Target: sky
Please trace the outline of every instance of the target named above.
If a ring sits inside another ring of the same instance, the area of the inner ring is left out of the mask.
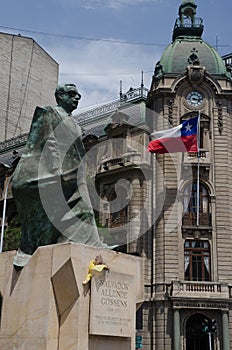
[[[83,111],[87,108],[114,100],[119,97],[120,81],[122,81],[123,93],[131,87],[135,88],[140,86],[141,80],[141,71],[144,71],[144,84],[149,89],[155,65],[160,58],[166,46],[171,42],[173,26],[178,15],[178,10],[182,0],[42,0],[38,1],[30,0],[0,0],[1,7],[0,20],[0,31],[13,34],[19,34],[32,38],[59,63],[59,83],[71,82],[76,84],[82,96],[78,111]],[[231,20],[232,6],[232,0],[194,0],[197,6],[197,16],[204,19],[204,28],[203,39],[216,48],[221,55],[232,52]]]

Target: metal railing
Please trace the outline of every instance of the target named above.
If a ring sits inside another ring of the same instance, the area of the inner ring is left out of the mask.
[[[187,152],[183,153],[183,162],[186,163],[197,163],[198,161],[198,155],[199,153],[199,160],[200,164],[204,164],[205,163],[210,164],[211,160],[211,154],[209,151],[209,150],[200,149],[198,153],[190,153]]]
[[[171,296],[176,297],[201,297],[218,298],[222,299],[231,297],[230,290],[228,284],[225,283],[204,281],[172,281]]]
[[[4,151],[5,152],[10,149],[17,148],[17,147],[25,145],[27,141],[28,137],[29,134],[27,133],[20,135],[16,137],[12,138],[2,142],[0,142],[0,152]]]
[[[178,20],[177,18],[175,24],[174,29],[179,28],[202,28],[204,27],[203,23],[203,19],[198,17],[195,17],[193,22],[190,18],[186,18],[181,21],[178,17]]]
[[[182,221],[182,225],[185,226],[197,226],[197,213],[185,213],[183,216]],[[199,224],[200,226],[204,226],[211,227],[212,224],[211,215],[210,213],[199,213]]]
[[[75,118],[78,123],[85,122],[83,121],[88,121],[88,122],[96,118],[106,114],[114,111],[119,107],[129,102],[131,102],[139,98],[147,98],[148,90],[147,88],[143,87],[138,87],[140,88],[130,90],[126,93],[122,94],[120,98],[109,103],[104,104],[91,109],[89,109],[86,111],[76,115]]]

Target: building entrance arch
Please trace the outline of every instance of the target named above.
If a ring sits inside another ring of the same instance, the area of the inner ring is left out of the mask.
[[[205,322],[210,322],[209,318],[205,316],[206,315],[199,313],[197,313],[191,316],[190,316],[186,323],[186,350],[214,350],[213,339],[211,339],[211,332],[210,335],[204,327]]]

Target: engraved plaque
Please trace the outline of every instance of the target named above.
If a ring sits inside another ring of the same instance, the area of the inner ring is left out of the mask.
[[[90,316],[90,334],[97,335],[103,335],[127,337],[133,337],[135,330],[135,306],[136,306],[134,286],[134,279],[132,275],[103,271],[103,272],[95,274],[91,282],[91,293]]]

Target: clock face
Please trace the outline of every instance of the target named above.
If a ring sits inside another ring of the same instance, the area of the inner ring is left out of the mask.
[[[203,96],[197,91],[192,91],[187,95],[186,100],[188,104],[194,107],[200,106],[202,104],[203,100]]]

